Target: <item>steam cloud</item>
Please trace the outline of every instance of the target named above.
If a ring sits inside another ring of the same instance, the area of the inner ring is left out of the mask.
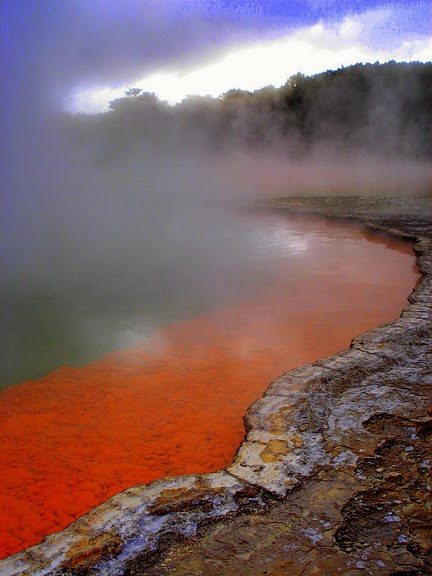
[[[115,335],[125,330],[136,335],[135,342],[152,326],[242,295],[255,269],[247,266],[256,237],[248,224],[234,215],[235,209],[265,195],[339,193],[412,193],[432,181],[431,165],[419,151],[418,140],[424,129],[414,122],[403,146],[393,146],[398,134],[398,102],[395,93],[375,103],[368,116],[387,131],[382,158],[368,148],[368,137],[344,155],[334,139],[329,147],[323,118],[315,119],[313,129],[320,137],[306,147],[294,126],[287,139],[284,127],[272,118],[271,108],[257,113],[242,105],[213,110],[220,102],[186,101],[180,111],[159,106],[139,124],[129,102],[103,118],[66,118],[60,109],[66,93],[78,82],[106,78],[114,72],[128,80],[138,69],[171,59],[175,53],[180,61],[198,44],[208,50],[201,37],[224,41],[241,33],[236,29],[220,40],[217,26],[204,20],[179,26],[178,16],[167,8],[157,12],[155,2],[148,2],[147,35],[131,21],[119,19],[114,5],[102,12],[99,1],[44,2],[44,8],[52,13],[49,21],[38,3],[19,1],[20,10],[9,15],[10,2],[2,5],[3,17],[9,24],[3,35],[4,47],[11,57],[4,75],[11,80],[2,96],[2,156],[0,238],[2,321],[0,348],[3,385],[42,374],[50,367],[64,363],[83,362],[118,345]],[[181,32],[173,36],[168,33],[175,25]],[[251,142],[252,134],[259,134],[258,143]]]

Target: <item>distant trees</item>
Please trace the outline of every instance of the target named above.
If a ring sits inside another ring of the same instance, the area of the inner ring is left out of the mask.
[[[297,74],[289,78],[283,86],[277,89],[271,86],[252,92],[234,89],[218,98],[202,97],[190,97],[174,107],[158,100],[155,94],[142,92],[139,88],[130,88],[123,97],[110,103],[111,112],[93,117],[79,117],[80,133],[87,133],[87,137],[105,139],[105,146],[111,146],[111,153],[121,153],[128,146],[147,141],[159,146],[179,146],[179,131],[201,145],[203,141],[213,146],[281,147],[301,153],[316,145],[324,144],[338,150],[366,150],[372,153],[405,155],[430,158],[432,154],[432,64],[390,62],[385,64],[359,64],[311,76]]]
[[[118,110],[120,109],[129,110],[133,107],[142,109],[140,110],[149,109],[158,109],[165,104],[159,100],[155,93],[144,92],[139,88],[132,88],[125,91],[125,96],[110,102],[110,110]]]

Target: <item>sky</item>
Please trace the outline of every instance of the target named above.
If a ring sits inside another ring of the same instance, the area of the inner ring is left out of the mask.
[[[0,9],[2,51],[3,107],[5,99],[11,111],[30,98],[44,107],[57,106],[76,112],[98,112],[107,110],[110,101],[123,95],[126,89],[135,86],[154,93],[173,104],[190,94],[217,96],[232,88],[251,90],[268,85],[280,86],[296,72],[311,74],[356,63],[395,60],[432,61],[432,8],[429,0],[92,0],[1,0]]]

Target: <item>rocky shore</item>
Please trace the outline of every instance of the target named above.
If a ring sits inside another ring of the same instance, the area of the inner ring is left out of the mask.
[[[412,242],[422,276],[399,319],[355,337],[349,350],[289,372],[276,379],[245,415],[246,436],[231,465],[213,474],[173,477],[128,489],[85,515],[62,532],[46,537],[42,543],[0,562],[0,576],[57,575],[169,576],[280,575],[304,576],[341,574],[432,575],[432,198],[391,198],[313,197],[309,198],[282,198],[266,203],[266,208],[357,220],[376,233],[393,235]]]

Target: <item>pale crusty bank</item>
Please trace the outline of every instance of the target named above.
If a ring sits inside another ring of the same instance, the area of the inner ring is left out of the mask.
[[[409,304],[397,320],[364,333],[353,340],[349,350],[286,373],[271,383],[262,398],[253,403],[244,419],[246,435],[231,465],[213,474],[172,477],[128,489],[85,515],[61,532],[44,538],[43,542],[0,562],[0,576],[36,575],[185,576],[202,575],[271,576],[353,575],[376,574],[400,576],[432,574],[432,198],[385,198],[317,197],[313,198],[281,198],[266,203],[265,208],[359,220],[377,233],[391,234],[412,242],[422,278],[409,297]]]

